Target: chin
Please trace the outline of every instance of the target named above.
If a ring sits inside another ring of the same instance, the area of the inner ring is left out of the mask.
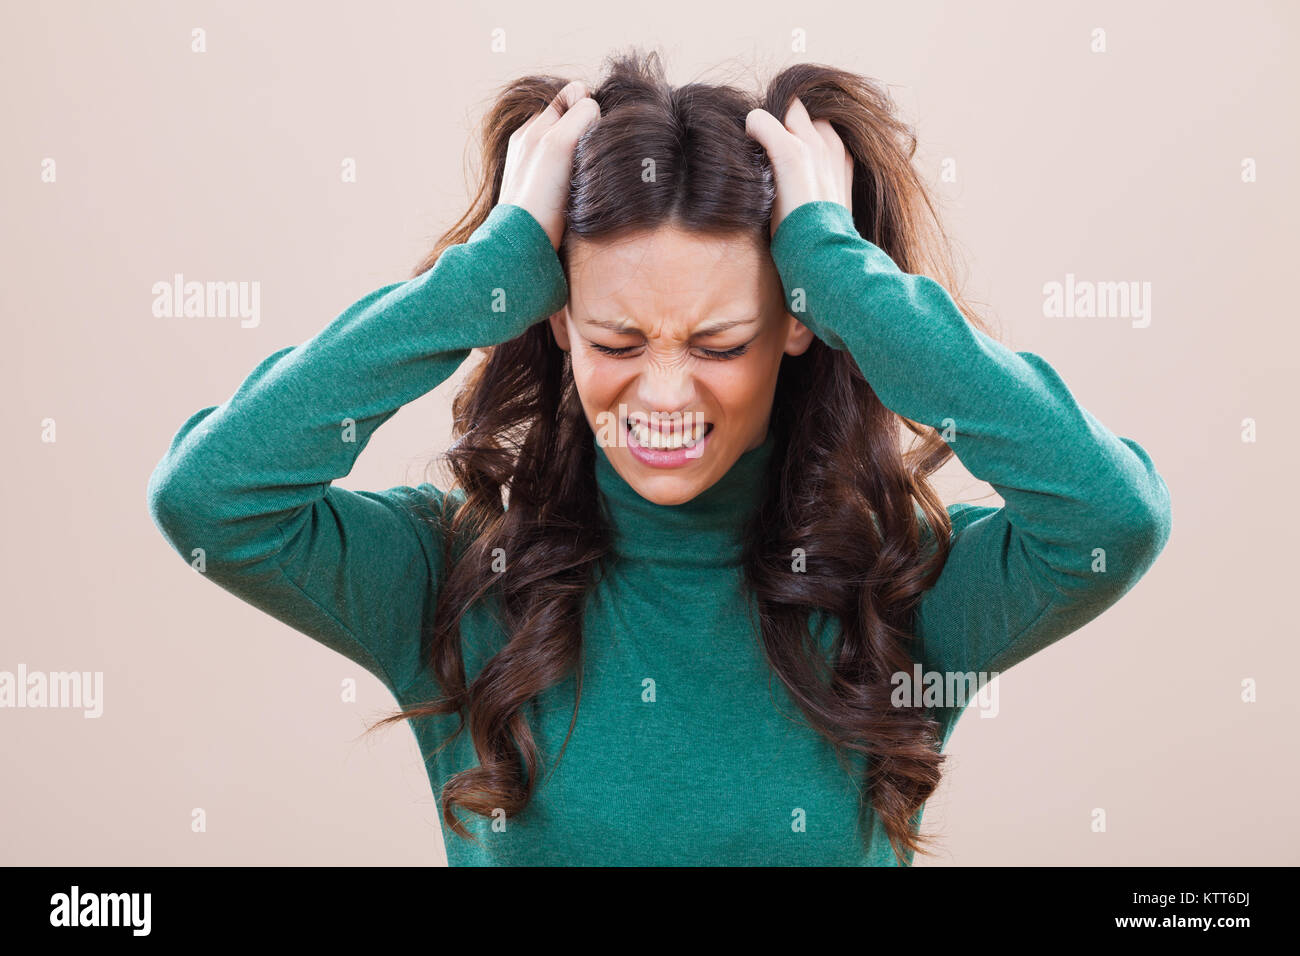
[[[684,504],[698,495],[701,489],[690,488],[683,491],[667,494],[663,494],[652,492],[648,493],[642,492],[643,497],[656,504],[666,506],[675,506]]]
[[[629,482],[642,497],[656,504],[668,506],[683,504],[700,494],[709,484],[698,477],[663,473],[646,475],[647,468],[634,460],[633,466],[636,470],[636,482]]]

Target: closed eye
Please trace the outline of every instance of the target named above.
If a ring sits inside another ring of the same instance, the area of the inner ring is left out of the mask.
[[[629,347],[615,348],[602,345],[594,342],[588,343],[591,348],[604,354],[615,356],[623,356],[633,351],[638,347]]]
[[[699,349],[705,358],[712,360],[727,360],[737,358],[746,353],[749,347],[749,342],[726,350]],[[617,357],[625,357],[638,350],[641,346],[633,346],[616,348],[606,346],[593,342],[589,342],[590,347],[602,353]]]
[[[700,349],[709,359],[718,360],[726,360],[736,358],[746,353],[749,347],[749,342],[726,350],[720,350]]]

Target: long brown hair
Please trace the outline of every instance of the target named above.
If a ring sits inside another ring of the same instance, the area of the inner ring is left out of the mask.
[[[760,612],[761,640],[768,662],[815,729],[844,753],[867,754],[865,789],[900,862],[929,842],[918,833],[919,812],[941,778],[940,724],[924,709],[892,706],[890,674],[913,669],[914,610],[946,562],[952,525],[928,478],[953,452],[935,430],[901,418],[882,404],[849,354],[816,340],[803,355],[782,357],[772,416],[776,445],[759,513],[747,532],[743,570]],[[453,446],[446,454],[457,490],[436,520],[445,558],[433,632],[426,640],[427,661],[442,696],[386,717],[373,727],[426,716],[459,714],[458,736],[468,725],[479,764],[453,775],[442,789],[443,817],[455,833],[470,836],[453,807],[487,816],[500,807],[509,817],[522,811],[538,784],[542,758],[526,717],[530,700],[569,677],[576,677],[575,720],[581,696],[581,615],[587,590],[610,551],[611,537],[597,506],[594,436],[581,407],[567,358],[544,321],[488,350],[453,401]],[[989,330],[956,293],[950,247],[924,183],[911,165],[918,141],[879,82],[831,66],[803,63],[779,71],[760,96],[721,84],[668,85],[658,53],[631,52],[608,58],[602,82],[590,92],[602,113],[577,144],[562,260],[567,273],[568,235],[597,241],[670,223],[713,234],[743,232],[767,243],[775,183],[766,152],[745,133],[745,114],[759,105],[781,120],[797,95],[813,118],[828,119],[854,158],[852,206],[856,228],[907,272],[928,275],[946,286],[970,322]],[[465,242],[497,203],[510,133],[553,100],[569,79],[536,74],[513,81],[499,94],[482,123],[482,177],[470,208],[417,267],[413,276],[432,268],[445,248]],[[467,686],[459,621],[471,604],[494,597],[507,641]],[[816,652],[808,621],[813,608],[830,613],[839,623],[831,664]],[[789,574],[790,555],[797,546],[814,556],[805,573]],[[490,569],[496,547],[511,555],[508,574]],[[653,183],[641,180],[642,162],[655,159]]]

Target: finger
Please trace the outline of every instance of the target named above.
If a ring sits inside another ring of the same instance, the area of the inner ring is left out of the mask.
[[[510,136],[510,142],[513,143],[521,139],[543,114],[543,110],[538,112],[528,117]]]
[[[598,103],[589,96],[579,99],[570,107],[556,124],[546,134],[547,140],[554,139],[569,149],[576,145],[577,141],[588,127],[600,117],[600,108]]]
[[[813,144],[817,143],[820,135],[816,130],[804,104],[798,97],[794,97],[786,113],[785,124],[789,131],[802,140]]]
[[[746,117],[746,132],[763,146],[770,158],[774,161],[785,153],[792,135],[777,118],[764,109],[757,108],[750,111]]]
[[[582,80],[574,80],[569,83],[561,90],[556,99],[563,102],[566,109],[570,108],[579,101],[587,97],[585,86]]]
[[[829,121],[824,119],[817,119],[812,121],[812,125],[825,147],[829,152],[832,158],[838,159],[845,154],[845,146]]]
[[[560,108],[563,105],[566,111],[575,102],[585,96],[585,84],[580,80],[574,80],[564,86],[548,105],[527,123],[522,133],[531,139],[544,134],[558,123],[562,116]]]

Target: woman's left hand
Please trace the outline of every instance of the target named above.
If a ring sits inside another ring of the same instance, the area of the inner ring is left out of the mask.
[[[771,232],[774,236],[784,217],[804,203],[812,201],[834,201],[852,211],[851,198],[853,158],[829,122],[823,119],[813,120],[799,98],[794,97],[783,124],[761,107],[751,110],[746,116],[746,132],[765,148],[773,167],[777,190],[771,218]]]

